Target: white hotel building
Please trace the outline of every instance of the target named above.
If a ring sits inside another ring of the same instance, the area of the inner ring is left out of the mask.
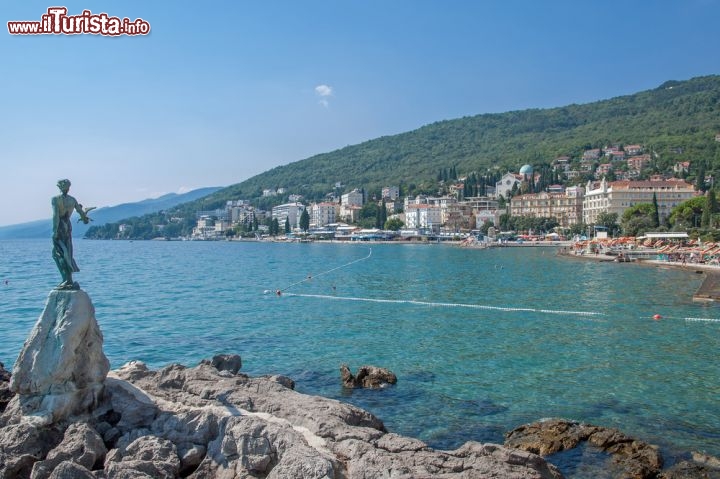
[[[439,227],[442,223],[442,214],[441,207],[427,204],[408,204],[405,208],[405,228],[410,229],[426,228]]]
[[[304,205],[298,202],[293,203],[288,203],[276,206],[272,208],[272,218],[277,219],[281,229],[285,224],[286,220],[288,218],[291,229],[299,228],[299,223],[300,217],[305,209]]]
[[[618,213],[618,221],[627,209],[640,203],[652,203],[654,193],[657,200],[659,217],[663,219],[668,217],[672,209],[680,203],[696,196],[694,186],[682,180],[675,179],[665,180],[631,181],[625,181],[607,182],[604,178],[599,184],[587,183],[583,205],[583,221],[587,224],[595,224],[599,215],[603,213]]]
[[[311,206],[311,213],[310,215],[311,225],[317,227],[322,227],[336,222],[336,203],[322,202],[324,203],[316,203]]]

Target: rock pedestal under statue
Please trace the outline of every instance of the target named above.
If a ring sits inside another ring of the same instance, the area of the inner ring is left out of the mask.
[[[103,337],[96,320],[94,307],[88,295],[82,289],[72,290],[53,290],[48,297],[45,308],[24,345],[14,366],[9,388],[19,395],[21,407],[26,418],[40,424],[50,424],[90,410],[96,405],[103,389],[103,384],[109,370],[109,362],[103,351]]]

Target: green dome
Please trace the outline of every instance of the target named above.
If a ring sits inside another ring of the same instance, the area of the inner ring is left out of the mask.
[[[520,170],[520,174],[525,175],[529,175],[533,173],[533,167],[530,165],[523,165]]]

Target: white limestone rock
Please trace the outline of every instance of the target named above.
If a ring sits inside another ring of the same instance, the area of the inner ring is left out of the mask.
[[[94,307],[88,295],[83,290],[53,290],[48,297],[44,310],[26,341],[14,366],[9,389],[20,396],[20,404],[27,419],[41,425],[53,423],[65,419],[74,414],[80,414],[90,411],[97,403],[103,388],[103,383],[110,367],[102,348],[103,337],[96,320]]]

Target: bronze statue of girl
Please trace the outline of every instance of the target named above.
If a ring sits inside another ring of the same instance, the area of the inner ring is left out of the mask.
[[[76,199],[68,194],[71,183],[67,178],[58,181],[57,185],[62,194],[52,198],[53,216],[53,249],[52,256],[59,270],[63,281],[55,289],[79,289],[79,284],[73,281],[71,273],[80,271],[73,257],[71,214],[75,210],[81,215],[79,220],[86,224],[91,220],[86,214],[94,208],[83,209]]]

